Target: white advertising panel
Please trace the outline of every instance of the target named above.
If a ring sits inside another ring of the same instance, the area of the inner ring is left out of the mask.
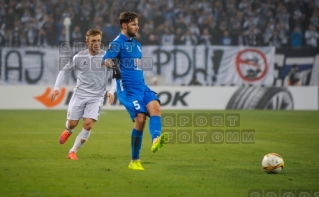
[[[175,86],[171,87],[163,86],[150,86],[156,92],[157,92],[162,104],[162,109],[171,109],[213,110],[236,109],[259,109],[282,110],[318,110],[318,86],[282,88],[284,87],[274,87],[270,88],[264,87],[208,87],[186,86]],[[49,99],[49,94],[52,90],[51,87],[45,86],[0,86],[0,109],[67,109],[68,102],[73,93],[73,87],[67,86],[61,88],[60,95],[52,104]],[[116,99],[115,104],[111,106],[105,102],[104,109],[119,109],[126,110]]]

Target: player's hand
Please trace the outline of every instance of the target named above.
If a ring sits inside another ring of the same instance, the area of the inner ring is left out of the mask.
[[[53,102],[55,99],[59,94],[59,90],[54,90],[50,93],[49,97],[51,102]]]
[[[115,64],[112,59],[108,58],[109,59],[105,59],[103,63],[103,65],[109,68],[113,68],[111,67],[115,66]]]
[[[114,95],[110,93],[107,93],[108,101],[108,102],[111,106],[114,102]]]

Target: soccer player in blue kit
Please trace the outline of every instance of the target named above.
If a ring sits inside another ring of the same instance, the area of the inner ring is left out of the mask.
[[[154,92],[148,88],[144,81],[142,59],[142,45],[132,38],[137,35],[139,29],[138,22],[138,17],[136,13],[132,12],[122,12],[120,15],[119,20],[121,28],[121,33],[109,44],[109,48],[103,58],[104,65],[114,69],[114,74],[117,84],[117,93],[119,100],[125,107],[134,123],[134,127],[131,134],[131,139],[132,159],[128,167],[129,169],[136,170],[144,170],[144,169],[140,161],[140,151],[142,143],[143,133],[146,119],[146,115],[150,117],[149,128],[152,140],[152,144],[151,151],[155,153],[168,141],[169,134],[165,132],[161,133],[162,129],[161,116],[160,102],[155,92]]]

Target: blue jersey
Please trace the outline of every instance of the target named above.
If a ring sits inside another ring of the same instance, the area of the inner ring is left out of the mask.
[[[119,100],[125,107],[129,113],[133,121],[138,113],[144,113],[149,116],[146,106],[151,101],[155,100],[159,101],[159,100],[155,93],[147,87],[144,81],[142,66],[142,48],[140,43],[131,38],[130,39],[121,33],[110,43],[109,48],[103,58],[103,61],[109,58],[118,61],[119,63],[121,74],[122,79],[117,80],[117,95]]]
[[[119,63],[122,79],[119,85],[121,89],[124,88],[124,89],[129,87],[145,85],[142,67],[141,62],[142,64],[142,48],[141,44],[132,38],[130,39],[121,33],[110,43],[109,48],[103,58],[103,61],[109,58],[118,61]]]

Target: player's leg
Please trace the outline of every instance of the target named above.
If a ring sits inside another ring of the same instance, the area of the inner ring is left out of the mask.
[[[82,101],[82,100],[74,96],[72,96],[69,103],[67,113],[67,119],[65,127],[66,128],[62,133],[60,136],[59,141],[60,144],[64,144],[71,135],[73,132],[79,121],[79,120],[82,116],[83,112],[83,108],[81,107]]]
[[[129,165],[129,169],[138,170],[144,170],[140,162],[140,152],[142,144],[143,136],[143,132],[145,124],[146,118],[145,114],[143,113],[138,113],[134,119],[134,127],[131,133],[131,143],[132,159]]]
[[[66,128],[62,133],[60,136],[59,141],[60,144],[64,144],[71,135],[73,132],[79,121],[80,120],[67,120],[66,123],[65,128]]]
[[[167,132],[162,133],[161,111],[159,100],[155,93],[147,88],[147,91],[145,91],[144,102],[147,103],[146,106],[148,113],[150,117],[149,125],[149,129],[152,140],[152,144],[151,151],[155,153],[156,152],[165,144],[168,142],[168,138],[169,136]]]
[[[73,160],[77,160],[78,158],[76,155],[77,152],[89,138],[91,133],[91,128],[92,130],[93,125],[95,122],[95,120],[90,118],[84,118],[83,127],[79,134],[77,136],[74,143],[72,148],[70,150],[68,156],[68,158]]]
[[[74,143],[73,147],[70,149],[68,157],[70,159],[78,159],[76,155],[77,152],[89,138],[94,124],[98,119],[101,110],[103,105],[103,99],[92,100],[94,101],[87,100],[85,106],[83,114],[83,125],[82,129],[78,135],[77,136]]]
[[[127,90],[122,92],[118,92],[118,97],[120,101],[125,107],[130,115],[131,119],[134,123],[134,126],[131,133],[131,141],[132,159],[130,163],[128,168],[134,170],[144,170],[140,162],[140,153],[143,137],[143,132],[145,124],[146,117],[145,114],[146,110],[145,105],[141,100],[142,99],[141,95],[143,95],[136,92],[128,93]]]
[[[150,101],[146,106],[148,112],[150,117],[149,126],[149,130],[151,135],[152,141],[153,143],[155,139],[160,136],[162,128],[161,117],[161,111],[159,103],[157,100],[152,100],[154,101]]]

